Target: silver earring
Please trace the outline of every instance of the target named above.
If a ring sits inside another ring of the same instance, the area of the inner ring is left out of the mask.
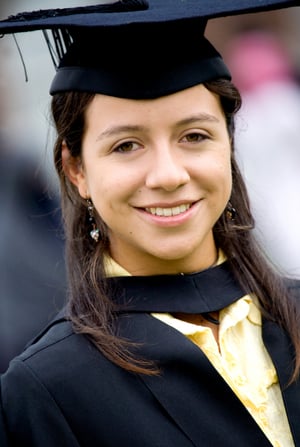
[[[94,216],[94,207],[92,202],[90,199],[86,199],[87,203],[87,207],[89,216],[89,222],[92,228],[89,234],[90,234],[90,236],[94,241],[98,242],[100,234],[100,232],[96,225],[95,219]]]

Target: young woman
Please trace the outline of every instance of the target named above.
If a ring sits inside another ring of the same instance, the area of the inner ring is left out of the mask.
[[[101,61],[93,66],[95,30],[87,32],[86,38],[75,30],[52,87],[52,112],[57,132],[55,162],[61,183],[63,212],[65,225],[69,292],[67,308],[15,359],[1,379],[2,395],[2,445],[43,446],[187,446],[299,446],[300,389],[297,380],[300,364],[299,306],[296,297],[297,283],[287,282],[272,270],[252,236],[253,221],[244,184],[234,158],[234,116],[242,102],[219,55],[202,37],[200,57],[185,45],[200,25],[193,18],[202,16],[192,0],[192,20],[183,17],[182,2],[152,2],[149,8],[131,11],[129,21],[127,12],[107,12],[102,21],[114,20],[119,23],[109,31],[121,38],[117,44],[122,50],[117,53],[109,46],[109,64],[101,51]],[[133,36],[142,39],[153,26],[157,7],[157,44],[167,30],[173,46],[159,72],[153,69],[157,50],[139,55],[130,51]],[[76,23],[80,10],[65,13],[65,26]],[[188,34],[183,47],[175,46],[178,29]],[[46,15],[39,12],[38,22],[31,22],[29,28],[40,27]],[[108,32],[97,24],[97,43]],[[62,16],[47,13],[47,26]],[[95,23],[95,11],[90,10],[85,22]],[[126,26],[120,27],[119,18],[126,15]],[[131,26],[136,19],[141,27]],[[176,70],[177,77],[168,78]]]

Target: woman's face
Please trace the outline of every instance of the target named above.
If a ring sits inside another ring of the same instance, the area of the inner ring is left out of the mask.
[[[85,198],[90,197],[97,211],[109,229],[110,249],[112,257],[132,274],[151,274],[189,272],[205,269],[215,262],[217,254],[212,229],[228,202],[231,191],[231,169],[230,158],[231,146],[225,120],[218,97],[208,91],[202,84],[171,95],[152,100],[134,100],[96,95],[86,111],[86,124],[82,148],[82,158],[80,163],[66,163],[69,154],[63,153],[66,168],[71,181],[77,185],[80,195]]]

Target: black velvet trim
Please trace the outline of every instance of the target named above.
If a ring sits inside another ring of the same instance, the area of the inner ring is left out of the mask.
[[[226,66],[221,57],[217,56],[207,59],[203,59],[192,61],[185,65],[175,66],[170,66],[168,70],[160,70],[149,72],[144,71],[143,76],[134,77],[130,71],[130,76],[126,76],[126,72],[110,71],[100,68],[63,67],[59,69],[52,83],[50,90],[50,95],[67,91],[76,91],[106,94],[104,95],[133,99],[151,99],[165,96],[207,81],[219,78],[231,78],[230,74]]]
[[[198,313],[207,313],[221,310],[249,293],[241,287],[233,275],[228,262],[198,273],[181,275],[134,276],[114,277],[108,279],[111,298],[119,308],[121,312],[167,312],[172,313],[179,312],[195,314]]]

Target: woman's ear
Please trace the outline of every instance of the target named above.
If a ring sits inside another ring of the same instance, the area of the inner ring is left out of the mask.
[[[77,187],[79,193],[82,198],[89,198],[88,190],[86,182],[86,178],[81,159],[78,157],[73,157],[70,152],[65,141],[62,144],[62,165],[65,176],[69,179],[69,181]]]

